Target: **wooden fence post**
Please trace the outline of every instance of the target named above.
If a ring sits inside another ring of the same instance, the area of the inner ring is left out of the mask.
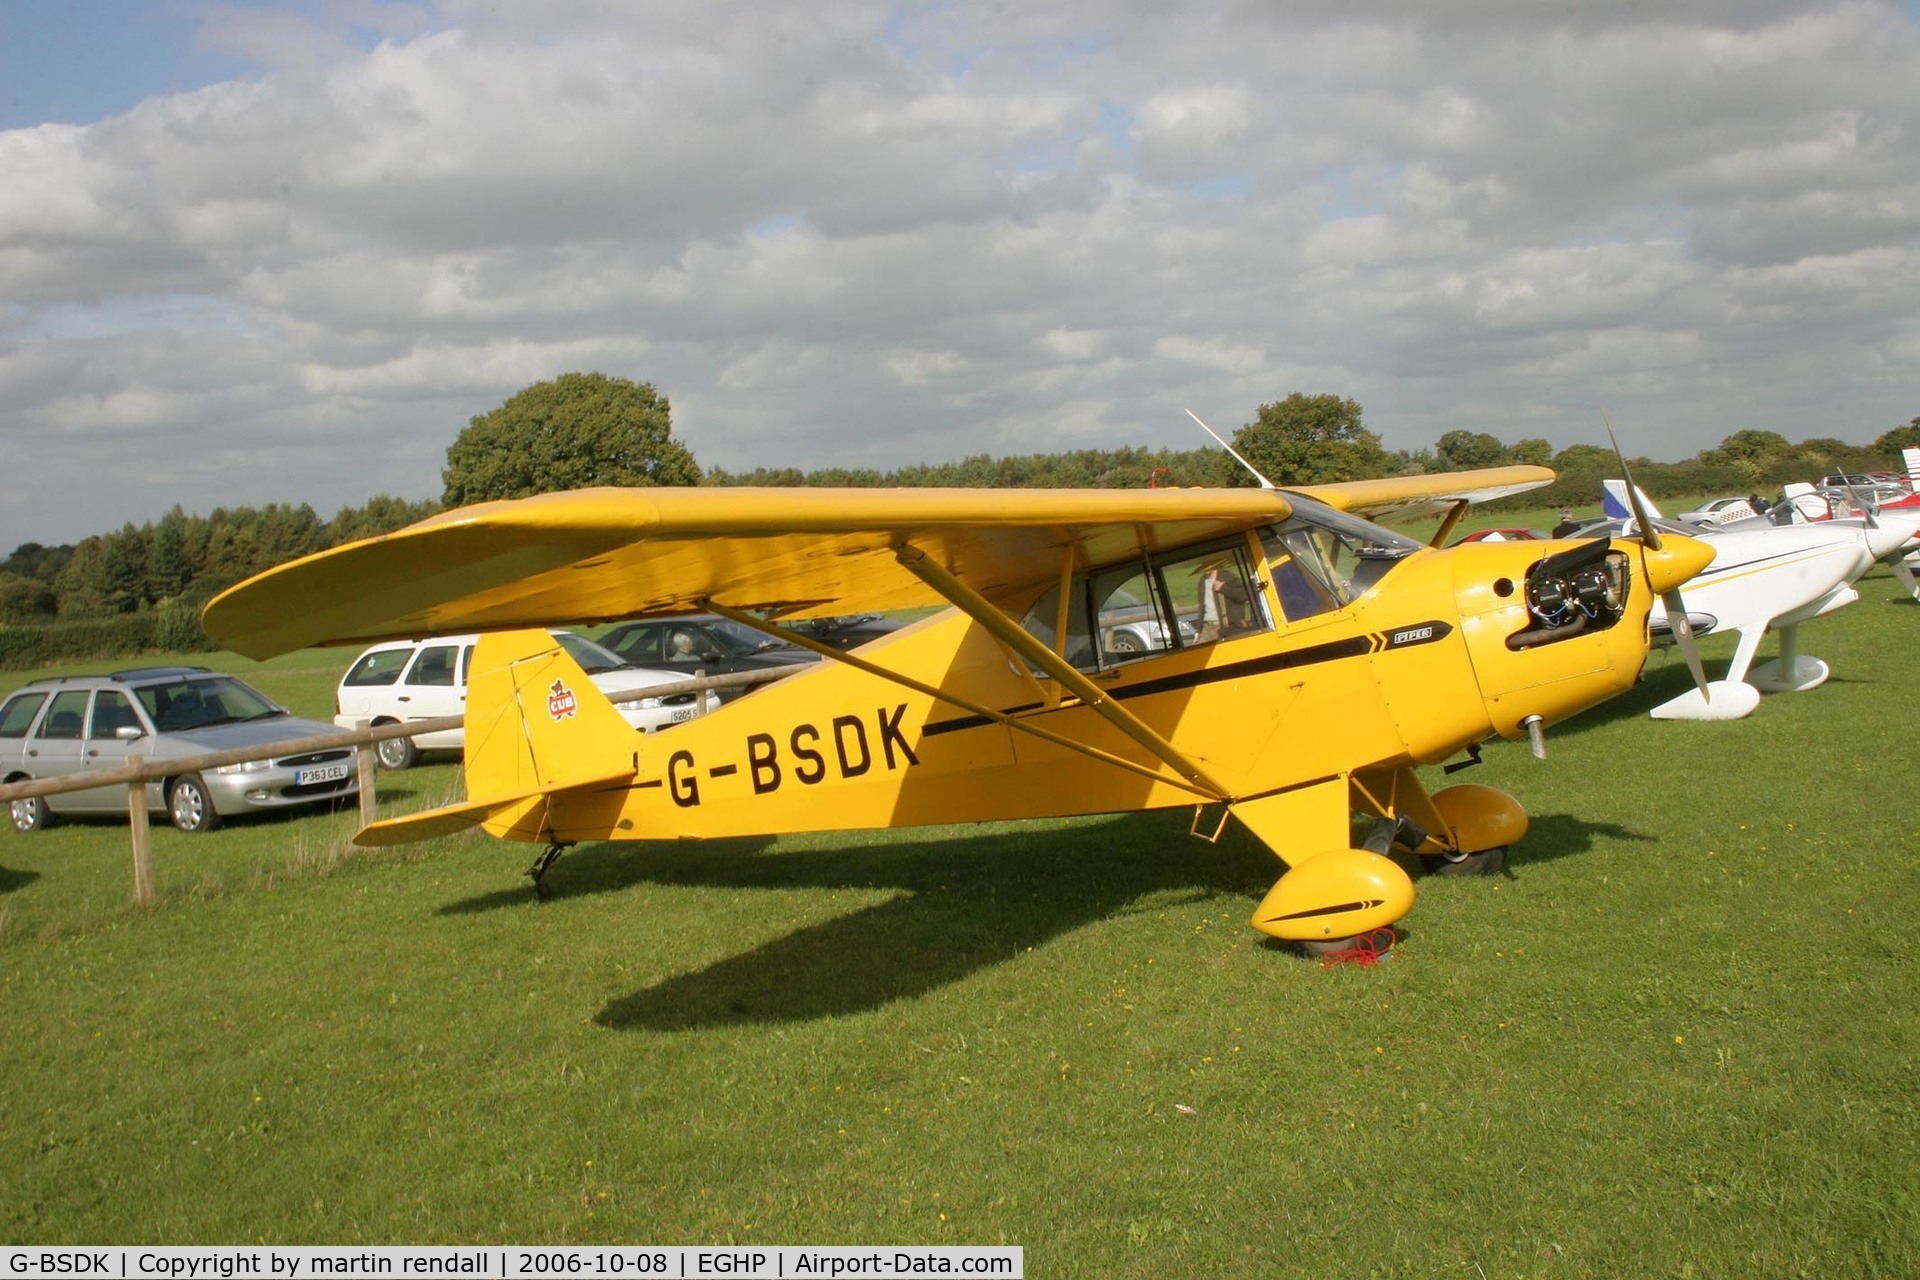
[[[376,802],[377,746],[362,742],[357,751],[358,801],[360,824],[365,827],[376,819]],[[356,721],[356,731],[363,734],[369,730],[370,723],[367,719]]]
[[[128,783],[128,802],[134,869],[134,896],[137,903],[144,906],[151,905],[155,897],[152,862],[151,836],[146,801],[146,784],[144,780],[136,780]],[[127,758],[128,765],[137,769],[144,762],[145,756],[133,752]]]

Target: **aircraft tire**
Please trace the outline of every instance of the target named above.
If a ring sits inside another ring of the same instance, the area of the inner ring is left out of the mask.
[[[1391,928],[1380,928],[1358,935],[1334,939],[1302,940],[1294,943],[1302,954],[1310,958],[1319,959],[1357,949],[1369,949],[1374,956],[1384,957],[1397,939]]]
[[[1507,846],[1497,846],[1493,848],[1469,854],[1457,860],[1451,860],[1441,855],[1422,855],[1422,862],[1429,874],[1444,876],[1487,876],[1496,874],[1506,868]]]

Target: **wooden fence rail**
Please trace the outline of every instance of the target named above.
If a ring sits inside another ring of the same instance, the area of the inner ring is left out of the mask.
[[[464,716],[450,716],[373,725],[363,720],[358,728],[154,762],[132,753],[123,767],[0,785],[0,803],[115,785],[126,784],[134,862],[135,900],[145,905],[154,901],[150,837],[145,791],[146,782],[258,760],[345,747],[368,748],[381,741],[462,728]],[[693,678],[644,687],[645,696],[657,697],[769,683],[807,669],[810,665]],[[358,750],[359,814],[363,825],[373,821],[376,797],[374,752]]]

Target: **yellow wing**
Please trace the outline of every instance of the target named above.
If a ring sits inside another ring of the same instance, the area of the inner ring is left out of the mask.
[[[482,504],[439,515],[392,534],[332,549],[260,574],[212,600],[202,615],[207,634],[234,651],[259,659],[314,644],[349,644],[401,637],[613,620],[648,613],[693,612],[717,604],[796,618],[947,603],[922,579],[900,565],[895,551],[915,547],[987,599],[1024,608],[1039,588],[1059,580],[1064,567],[1097,567],[1286,519],[1294,507],[1285,493],[1252,489],[1065,490],[903,489],[597,488]],[[1492,471],[1319,486],[1305,491],[1343,510],[1440,510],[1448,493],[1490,497],[1552,479],[1543,468],[1503,468]]]
[[[895,559],[895,546],[914,545],[991,600],[1013,599],[1059,579],[1068,553],[1076,567],[1114,563],[1149,550],[1260,526],[1289,516],[1291,505],[1283,495],[1255,490],[1121,490],[597,488],[471,506],[437,516],[397,532],[322,552],[258,575],[212,600],[202,615],[208,635],[237,652],[259,658],[315,644],[625,618],[641,613],[700,611],[708,599],[743,610],[771,610],[795,618],[946,603]]]
[[[1528,465],[1515,465],[1471,471],[1353,481],[1299,487],[1296,491],[1316,498],[1333,507],[1372,520],[1408,518],[1441,513],[1459,502],[1483,502],[1551,484],[1556,475],[1550,468]]]

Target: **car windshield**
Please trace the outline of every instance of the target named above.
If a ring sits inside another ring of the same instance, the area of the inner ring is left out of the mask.
[[[822,617],[797,621],[789,625],[795,631],[820,635],[826,635],[881,621],[879,614],[857,614]]]
[[[574,661],[590,676],[613,670],[630,668],[634,665],[610,650],[594,642],[568,632],[554,633],[556,640]]]
[[[775,648],[798,648],[787,641],[764,635],[730,619],[714,618],[703,624],[725,651],[735,655],[744,655]]]
[[[160,732],[176,732],[246,721],[258,720],[289,714],[260,693],[236,678],[222,675],[208,675],[142,685],[135,690],[135,694]]]

